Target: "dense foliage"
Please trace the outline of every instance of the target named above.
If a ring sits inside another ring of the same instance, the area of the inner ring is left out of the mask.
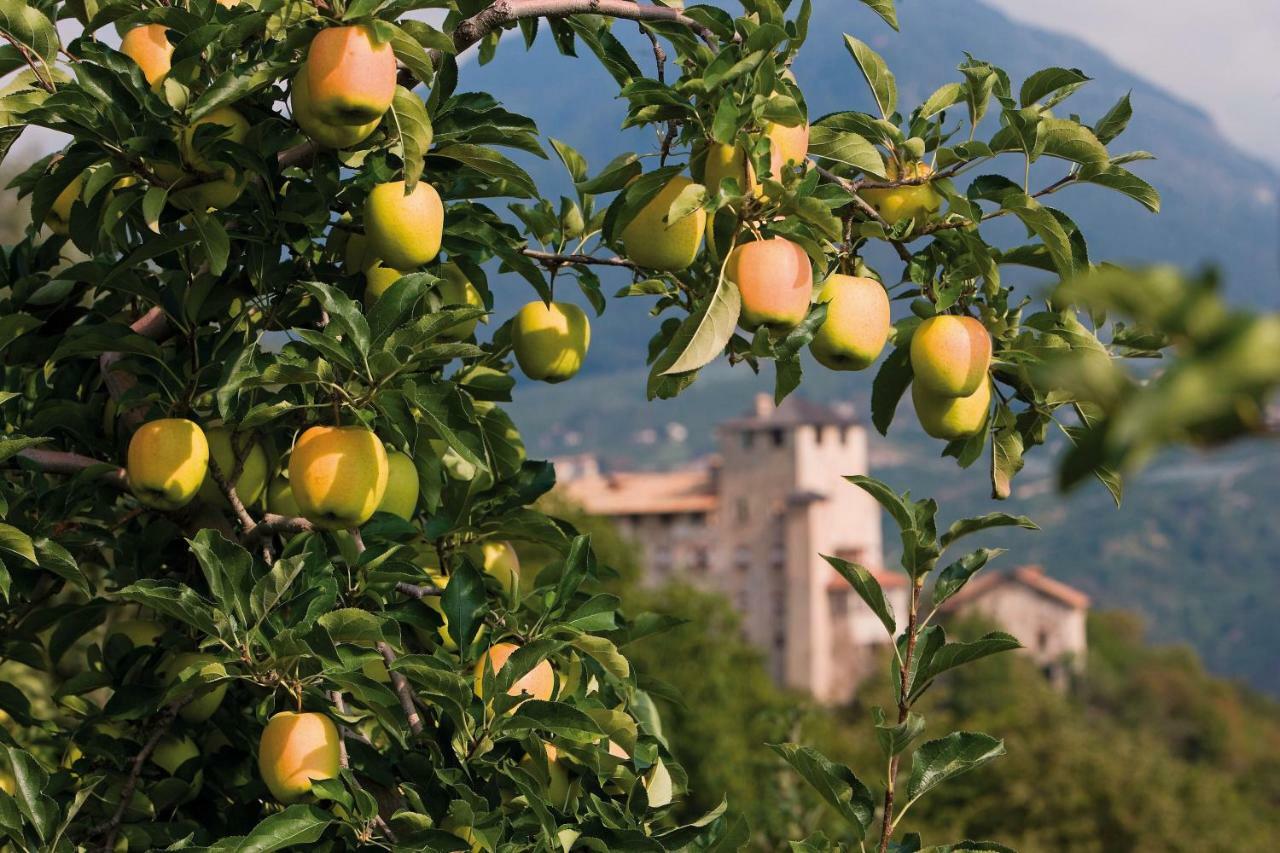
[[[1158,196],[1124,165],[1147,155],[1107,152],[1130,118],[1127,99],[1089,125],[1053,111],[1087,80],[1074,69],[1046,68],[1016,86],[1000,68],[973,59],[915,110],[899,110],[893,75],[864,40],[844,38],[879,112],[810,117],[786,68],[808,36],[809,4],[746,0],[740,18],[710,6],[678,10],[623,2],[299,2],[146,4],[5,0],[0,67],[13,72],[0,108],[3,151],[29,126],[64,134],[70,141],[17,176],[33,220],[0,269],[4,481],[0,482],[0,654],[16,674],[0,688],[6,770],[0,829],[16,849],[203,847],[210,850],[343,849],[732,849],[748,841],[748,825],[720,804],[697,816],[678,808],[688,780],[669,750],[655,703],[618,648],[670,625],[663,617],[622,615],[587,536],[531,506],[555,484],[549,464],[530,460],[508,415],[514,358],[530,380],[566,381],[588,352],[587,315],[552,298],[571,277],[598,312],[607,306],[592,265],[626,266],[636,278],[618,297],[656,297],[650,396],[671,397],[723,352],[731,362],[777,361],[778,399],[800,382],[798,351],[810,343],[840,369],[869,366],[892,337],[872,395],[873,420],[885,430],[914,375],[917,411],[964,466],[990,451],[992,492],[1005,497],[1028,449],[1123,402],[1042,366],[1063,350],[1080,363],[1158,352],[1168,341],[1113,326],[1106,346],[1065,302],[1034,310],[1003,281],[1000,267],[1018,263],[1067,279],[1091,268],[1083,237],[1068,217],[1037,200],[1071,183],[1119,191],[1155,210]],[[955,643],[915,618],[930,575],[935,604],[954,593],[991,555],[979,550],[935,572],[943,551],[962,535],[1027,520],[994,513],[935,530],[936,506],[857,477],[898,523],[913,594],[895,656],[897,721],[878,725],[888,764],[883,806],[851,772],[802,745],[774,745],[844,818],[843,832],[888,846],[908,803],[1003,751],[995,737],[961,731],[919,743],[894,816],[896,769],[924,727],[911,709],[938,674],[1017,644],[1004,634]],[[514,25],[532,43],[543,19],[561,51],[590,50],[616,80],[632,125],[654,128],[654,152],[622,155],[593,174],[579,153],[481,92],[467,92],[457,54],[476,45],[483,60]],[[886,308],[879,340],[851,343],[835,298],[812,300],[816,277],[850,273]],[[553,205],[500,147],[558,156],[575,180],[578,196]],[[1062,160],[1064,176],[1040,190],[976,170],[999,157]],[[529,284],[533,300],[509,322],[489,317],[491,276]],[[611,33],[612,18],[635,18],[653,39],[652,77]],[[899,626],[865,568],[832,560],[893,634]],[[999,217],[1023,222],[1028,243],[999,251],[982,238],[982,223]],[[903,262],[901,281],[869,269],[858,253],[868,240],[887,242]],[[1079,466],[1115,490],[1122,456],[1100,451]],[[773,280],[757,254],[795,274],[787,311],[771,303]],[[513,567],[510,539],[551,550],[537,566]],[[405,15],[430,6],[447,10],[441,29]],[[887,292],[912,306],[890,329]],[[788,160],[779,141],[800,130],[807,144]],[[1232,323],[1208,331],[1213,346],[1243,331]],[[1258,373],[1237,392],[1255,397],[1271,376]],[[953,365],[944,352],[958,339],[973,350]],[[987,112],[1000,114],[999,131],[978,135]],[[867,0],[892,25],[892,2]],[[78,33],[64,44],[54,20]],[[814,835],[803,849],[834,846]]]

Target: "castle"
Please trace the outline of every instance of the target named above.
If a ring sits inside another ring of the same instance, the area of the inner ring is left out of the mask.
[[[694,466],[670,472],[603,472],[592,456],[556,460],[560,494],[592,514],[612,518],[622,534],[642,545],[648,582],[658,584],[676,576],[722,593],[739,609],[747,638],[764,651],[774,680],[829,702],[847,701],[889,640],[879,620],[820,555],[832,555],[866,566],[876,577],[897,614],[906,612],[909,589],[905,574],[883,569],[880,507],[868,494],[843,480],[844,475],[868,473],[868,433],[851,410],[818,405],[793,395],[776,408],[768,395],[759,395],[751,412],[721,424],[717,431],[719,455]],[[1005,574],[987,568],[947,604],[951,614],[980,613],[1017,637],[1050,678],[1062,684],[1086,652],[1085,617],[1089,602],[1085,595],[1029,566]]]

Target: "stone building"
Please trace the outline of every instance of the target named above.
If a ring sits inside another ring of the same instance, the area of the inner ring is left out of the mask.
[[[771,673],[779,683],[807,691],[824,701],[847,701],[889,640],[877,618],[821,556],[830,554],[865,566],[875,574],[896,612],[907,610],[908,585],[903,573],[882,569],[881,511],[876,501],[842,477],[868,473],[868,434],[851,410],[816,405],[794,395],[775,408],[769,395],[758,395],[752,411],[717,428],[718,455],[688,468],[669,472],[603,472],[595,460],[581,455],[557,461],[561,494],[590,513],[611,518],[622,534],[643,545],[648,579],[656,584],[675,576],[724,593],[742,614],[746,637],[765,651]],[[990,599],[977,598],[972,606],[986,605]]]
[[[1040,566],[1022,566],[1006,572],[989,572],[980,574],[944,605],[952,616],[977,614],[997,625],[1022,643],[1024,650],[1056,686],[1066,688],[1072,674],[1082,669],[1087,649],[1086,620],[1090,600],[1083,592],[1046,576]]]

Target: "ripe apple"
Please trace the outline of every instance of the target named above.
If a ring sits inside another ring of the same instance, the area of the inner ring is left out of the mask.
[[[770,161],[772,174],[775,179],[780,176],[783,168],[803,165],[807,159],[810,131],[809,125],[805,123],[795,126],[787,126],[771,122],[765,132],[771,143]]]
[[[126,637],[135,648],[154,645],[164,633],[164,627],[159,623],[153,621],[140,619],[123,619],[112,624],[108,630],[104,644],[114,636],[119,635]]]
[[[313,781],[336,778],[339,771],[339,734],[333,721],[324,714],[312,712],[297,713],[285,711],[272,716],[263,731],[260,742],[258,760],[260,775],[273,796],[283,804],[292,803],[311,791]]]
[[[349,149],[361,142],[375,131],[381,120],[380,116],[364,124],[354,125],[332,123],[322,119],[316,114],[314,104],[310,96],[308,77],[305,68],[294,77],[290,87],[290,103],[292,117],[300,129],[310,138],[321,146],[334,149]]]
[[[127,453],[128,481],[131,489],[140,502],[151,507],[164,510],[174,510],[186,505],[197,493],[208,472],[209,447],[206,437],[198,425],[187,419],[167,418],[144,423],[131,438]]]
[[[558,761],[558,751],[555,745],[544,743],[544,747],[548,776],[546,792],[547,800],[554,808],[563,809],[567,807],[571,789],[571,782],[569,774],[562,762]],[[534,760],[532,755],[527,754],[519,762],[528,772],[538,775],[534,769]]]
[[[542,660],[514,683],[508,691],[509,695],[545,700],[551,699],[554,687],[554,674],[549,661]],[[484,667],[487,663],[495,675],[500,671],[512,654],[520,648],[517,644],[506,642],[500,642],[490,647],[475,665],[474,674],[474,693],[483,700]]]
[[[364,220],[368,249],[385,264],[397,269],[411,270],[434,259],[439,252],[443,228],[444,210],[438,191],[424,181],[419,181],[410,194],[406,195],[404,180],[376,185],[370,193],[364,208]]]
[[[366,522],[379,505],[387,486],[389,467],[387,457],[381,441],[371,430],[360,426],[342,427],[315,426],[306,430],[298,439],[293,449],[289,465],[289,478],[294,498],[305,517],[317,526],[330,529],[355,527]]]
[[[51,206],[45,218],[45,223],[53,233],[64,236],[69,234],[69,222],[72,206],[82,193],[84,186],[83,174],[76,176],[59,194]]]
[[[872,364],[882,351],[890,331],[890,302],[885,288],[873,279],[833,273],[820,287],[817,294],[817,302],[827,304],[827,315],[810,344],[810,350],[817,361],[832,370],[862,370]]]
[[[293,496],[289,479],[282,473],[274,477],[267,491],[267,508],[269,512],[286,517],[301,517],[301,510]]]
[[[380,119],[390,106],[395,94],[397,68],[392,44],[378,41],[372,27],[357,25],[327,28],[315,36],[310,45],[302,72],[306,75],[308,88],[315,116],[334,125],[364,125]]]
[[[711,194],[718,192],[722,179],[733,178],[736,182],[741,195],[761,195],[762,189],[756,181],[754,168],[747,157],[744,149],[740,145],[712,142],[706,148],[705,160],[702,168],[704,182]]]
[[[925,432],[932,437],[949,441],[969,437],[978,433],[983,429],[989,415],[991,396],[990,380],[985,377],[973,394],[961,397],[939,396],[921,387],[918,382],[912,382],[912,398],[918,419]]]
[[[522,370],[530,379],[556,383],[565,381],[577,373],[582,365],[590,343],[590,328],[587,316],[581,308],[570,303],[554,302],[548,305],[540,301],[534,301],[524,306],[515,316],[512,326],[512,341],[515,357]]]
[[[800,323],[807,314],[813,295],[812,267],[807,253],[797,244],[780,236],[736,246],[730,254],[725,264],[725,277],[736,285],[741,296],[740,322],[745,329],[753,330],[763,325],[773,331],[786,331]]]
[[[171,61],[174,47],[167,38],[167,29],[161,24],[152,23],[135,27],[126,32],[121,40],[120,51],[135,61],[141,69],[144,77],[153,90],[158,90],[171,69]]]
[[[974,393],[987,375],[992,355],[991,337],[978,319],[968,316],[938,315],[924,320],[915,330],[910,343],[910,359],[914,376],[913,383],[935,396],[950,397],[966,397]]]
[[[372,307],[375,302],[396,282],[405,275],[398,270],[387,267],[376,261],[364,269],[366,284],[363,297],[363,302],[366,310]]]
[[[206,433],[210,454],[223,477],[229,479],[235,468],[235,449],[239,449],[244,457],[240,474],[234,484],[237,495],[245,506],[251,506],[261,497],[269,475],[269,464],[267,456],[261,444],[256,442],[250,444],[247,435],[234,434],[224,426],[217,426],[209,429]],[[204,500],[219,506],[228,507],[229,503],[210,471],[201,487],[199,496]]]
[[[519,584],[520,576],[520,564],[518,555],[510,542],[486,542],[481,545],[480,558],[485,572],[495,577],[508,595],[513,595]]]
[[[162,664],[159,671],[167,685],[175,682],[185,669],[198,667],[203,674],[221,677],[227,674],[224,665],[211,655],[194,652],[178,653]],[[185,720],[192,723],[201,723],[207,721],[216,711],[222,702],[227,689],[227,682],[221,682],[200,691],[180,709],[179,714]]]
[[[419,481],[417,469],[413,459],[403,452],[395,451],[387,454],[388,466],[388,480],[382,497],[376,511],[391,513],[407,521],[412,519],[416,509],[419,492]]]
[[[484,302],[479,292],[457,265],[453,263],[446,263],[441,266],[440,273],[441,282],[436,287],[443,307],[469,307],[484,308]],[[469,339],[474,333],[481,318],[475,318],[470,320],[457,323],[446,330],[439,336],[442,341],[460,341]]]
[[[642,267],[674,272],[687,268],[696,257],[706,225],[706,211],[701,208],[675,222],[668,224],[667,217],[670,206],[683,191],[695,183],[685,176],[676,176],[669,181],[635,216],[621,232],[622,251],[628,259]]]
[[[184,765],[200,756],[199,748],[191,738],[184,736],[167,733],[159,741],[150,756],[150,761],[171,776],[177,776],[178,772]],[[203,776],[202,768],[197,768],[193,775],[184,793],[178,794],[168,790],[153,797],[157,808],[163,808],[192,800],[199,792],[202,786]]]
[[[941,207],[942,197],[932,185],[926,182],[918,185],[909,185],[895,188],[863,189],[859,191],[863,198],[877,210],[885,221],[891,225],[902,219],[910,217],[914,220],[917,228],[922,227]],[[890,161],[885,171],[889,181],[927,177],[933,172],[928,164],[921,162],[908,163],[900,167],[896,161]]]

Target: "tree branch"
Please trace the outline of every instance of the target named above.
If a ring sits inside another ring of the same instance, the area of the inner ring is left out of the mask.
[[[138,783],[143,767],[169,729],[179,711],[193,696],[189,695],[169,704],[161,713],[155,729],[131,762],[130,774],[121,788],[120,799],[116,809],[111,818],[91,830],[91,835],[106,833],[102,848],[103,852],[112,851],[125,813]]]
[[[397,591],[404,593],[418,599],[429,597],[442,595],[443,589],[433,585],[417,585],[404,582],[397,582],[395,587]]]
[[[118,402],[128,390],[135,386],[137,381],[133,375],[114,368],[115,364],[123,358],[123,354],[119,352],[107,352],[100,355],[99,362],[105,385],[112,399]],[[168,336],[171,331],[167,316],[159,306],[154,306],[139,317],[130,326],[131,331],[153,340],[160,340]],[[120,414],[127,428],[133,429],[140,425],[145,414],[145,407],[138,407]]]
[[[252,532],[258,525],[246,509],[235,488],[234,483],[228,480],[221,471],[219,466],[215,459],[210,456],[208,463],[209,472],[227,499],[239,521],[245,536]]]
[[[283,533],[289,533],[310,532],[315,530],[314,525],[305,518],[284,516],[271,513],[267,513],[253,528],[245,533],[245,541],[251,543],[258,539],[278,532]]]
[[[857,193],[858,183],[842,177],[815,163],[815,168],[821,176],[835,183],[848,192],[855,207],[868,219],[878,223],[888,231],[891,227],[876,210]],[[896,240],[889,240],[904,263],[909,263],[911,259],[911,254],[902,241]]]
[[[635,269],[636,265],[627,259],[619,257],[601,258],[590,255],[578,253],[560,254],[536,250],[526,247],[518,250],[524,255],[549,268],[570,265],[597,265],[621,267]]]
[[[452,34],[455,48],[458,53],[475,44],[495,30],[522,19],[537,18],[558,18],[580,13],[601,15],[629,20],[677,23],[687,27],[709,45],[715,42],[714,33],[677,9],[652,5],[645,5],[629,0],[496,0],[492,4],[470,17],[458,23]]]
[[[110,464],[97,459],[69,452],[29,448],[18,452],[17,456],[31,463],[40,470],[49,473],[73,475],[97,466],[108,466],[99,476],[112,485],[122,489],[128,489],[126,469],[119,467],[111,467]]]
[[[376,649],[381,653],[386,664],[391,681],[411,730],[415,735],[422,734],[423,724],[417,709],[412,690],[403,675],[391,669],[396,659],[395,653],[386,642],[379,642]]]

